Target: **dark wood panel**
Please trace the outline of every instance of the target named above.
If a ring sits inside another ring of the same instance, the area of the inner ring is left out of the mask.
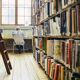
[[[27,52],[32,52],[32,39],[24,39],[25,42],[24,47],[24,51],[26,52],[29,51]],[[15,40],[11,39],[4,39],[5,46],[8,51],[12,51],[13,49],[13,41]]]

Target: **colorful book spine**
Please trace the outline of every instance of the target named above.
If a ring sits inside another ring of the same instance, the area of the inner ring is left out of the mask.
[[[77,16],[77,24],[78,30],[78,34],[80,34],[80,5],[78,5],[76,6]]]
[[[70,66],[71,68],[72,62],[72,40],[69,40],[68,47],[68,63]]]
[[[57,64],[55,66],[54,78],[53,80],[58,80],[59,72],[59,68],[60,66],[61,65]]]

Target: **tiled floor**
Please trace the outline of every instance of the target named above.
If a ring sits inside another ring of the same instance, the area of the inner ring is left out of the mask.
[[[12,65],[13,68],[11,72],[11,75],[7,75],[3,62],[1,55],[0,56],[0,80],[48,80],[48,79],[44,72],[39,66],[34,59],[32,53],[27,53],[19,54],[15,54],[9,53],[9,55]]]

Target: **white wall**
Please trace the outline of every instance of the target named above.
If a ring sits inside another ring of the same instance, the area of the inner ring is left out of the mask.
[[[2,27],[3,31],[2,35],[4,39],[5,38],[12,38],[12,33],[15,29],[17,27],[11,27],[13,26],[9,27],[11,26],[8,27],[7,25],[6,27]],[[21,27],[21,29],[24,33],[25,38],[32,38],[32,28],[28,27],[27,28],[25,27]]]

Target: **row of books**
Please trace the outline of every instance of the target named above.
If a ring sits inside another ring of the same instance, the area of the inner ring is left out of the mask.
[[[80,34],[80,22],[79,24],[80,20],[80,5],[76,5],[75,7],[71,8],[69,8],[66,12],[65,10],[62,14],[61,12],[61,34],[64,35],[70,35],[74,36],[75,35]]]
[[[80,58],[79,60],[80,56],[80,40],[47,40],[47,56],[50,56],[55,58],[56,59],[64,61],[65,63],[70,65],[71,68],[75,68],[80,66]]]
[[[36,37],[35,42],[35,49],[38,48],[41,50],[43,50],[45,51],[44,54],[45,52],[47,56],[50,56],[58,60],[61,60],[65,62],[63,63],[69,64],[70,67],[75,69],[75,68],[80,66],[80,40],[71,40],[73,39],[65,40],[48,40],[44,38],[41,38],[37,39]],[[39,58],[43,57],[41,56],[43,52],[40,51],[39,54],[41,57]],[[41,58],[40,60],[42,60]]]
[[[41,35],[52,35],[57,36],[62,35],[73,36],[80,35],[80,5],[75,6],[77,7],[69,8],[65,11],[60,14],[54,18],[44,22],[43,25],[39,25],[41,26],[39,28],[42,26],[42,30],[41,29],[38,29],[38,33],[39,31]],[[38,19],[37,19],[38,21],[40,20]]]
[[[72,4],[78,1],[79,3],[79,0],[62,0],[62,7],[63,9],[67,7],[67,6]]]
[[[35,10],[34,13],[38,11],[37,10],[41,8],[43,5],[44,7],[44,8],[48,9],[46,8],[50,9],[47,11],[50,11],[50,14],[54,14],[55,13],[56,15],[56,12],[60,11],[60,10],[65,8],[69,5],[74,3],[78,1],[79,3],[79,0],[33,0],[32,3],[32,9]]]
[[[65,66],[63,66],[61,64],[59,64],[58,63],[54,61],[54,59],[50,57],[48,57],[44,53],[43,51],[40,51],[39,53],[37,52],[36,54],[37,54],[37,57],[36,60],[38,63],[40,63],[41,67],[45,70],[46,73],[49,77],[51,80],[71,80],[71,72],[69,70],[67,70],[67,68]],[[40,54],[39,54],[40,53]]]
[[[66,67],[61,65],[61,64],[56,63],[52,58],[48,57],[46,58],[45,59],[45,70],[46,74],[50,77],[51,80],[71,80],[71,72],[68,71]]]
[[[34,0],[32,1],[32,15],[35,15],[35,14],[40,16],[36,16],[40,18],[40,22],[49,17],[49,16],[51,16],[51,15],[56,15],[58,12],[62,11],[62,9],[66,8],[68,5],[70,5],[76,2],[77,2],[77,0]],[[78,1],[79,1],[79,0]],[[44,5],[44,6],[43,5]],[[41,7],[42,6],[42,7]],[[38,21],[38,20],[37,21]]]
[[[80,0],[34,0],[35,4],[33,5],[37,5],[36,8],[33,7],[36,13],[36,11],[38,12],[35,14],[36,24],[38,24],[38,25],[35,29],[34,34],[35,36],[35,32],[37,34],[37,38],[34,38],[34,55],[37,62],[42,66],[46,73],[50,78],[52,80],[71,80],[71,75],[72,77],[73,70],[79,73],[80,73],[80,40],[70,39],[65,39],[61,38],[60,41],[58,37],[57,40],[54,36],[54,39],[46,37],[48,35],[57,36],[55,37],[60,36],[62,37],[62,35],[67,36],[75,36],[75,37],[80,34],[80,4],[74,4],[78,1],[80,1]],[[72,71],[68,70],[69,67]],[[37,11],[37,9],[38,9],[40,10]],[[68,68],[65,67],[69,66],[68,67]],[[78,80],[80,79],[75,79]],[[40,37],[41,35],[42,37]],[[45,37],[43,37],[44,35]],[[36,4],[37,3],[39,4]],[[43,4],[45,5],[42,5]],[[41,23],[43,24],[40,24]]]
[[[39,25],[43,27],[43,33],[41,34],[46,35],[52,35],[56,36],[63,35],[71,36],[75,36],[80,34],[80,5],[78,5],[72,8],[69,8],[65,11],[60,14],[52,19],[49,20],[44,22],[43,25]]]
[[[43,36],[47,34],[47,29],[48,31],[49,27],[47,22],[45,22],[45,26],[41,25],[37,26],[36,28],[36,25],[33,29],[33,36],[38,36],[39,37]],[[51,30],[49,30],[49,31],[50,31]]]
[[[45,51],[36,50],[36,60],[41,66],[44,70],[51,80],[73,80],[71,78],[72,74],[70,70],[65,66],[61,64],[56,62],[54,58],[51,57],[46,55],[44,52]],[[80,73],[80,67],[78,67],[77,69],[76,67],[76,72]],[[78,79],[77,79],[75,80],[80,80]],[[76,74],[75,76],[77,76]]]
[[[32,0],[31,4],[32,8],[32,12],[34,16],[37,12],[44,4],[47,0],[46,1],[44,0]]]

